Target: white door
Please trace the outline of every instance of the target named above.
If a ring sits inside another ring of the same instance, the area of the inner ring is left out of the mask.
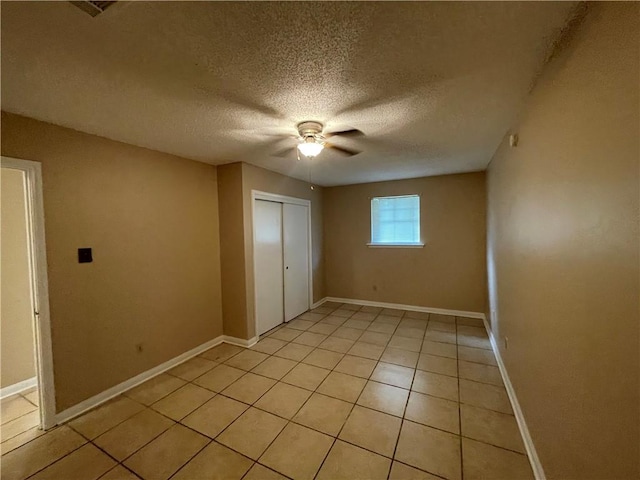
[[[282,204],[263,200],[255,200],[254,217],[254,253],[256,301],[256,309],[258,336],[277,326],[283,322],[283,254],[282,231]]]
[[[288,321],[303,313],[309,309],[309,239],[308,206],[294,204],[283,204],[284,241],[284,311],[285,321]]]

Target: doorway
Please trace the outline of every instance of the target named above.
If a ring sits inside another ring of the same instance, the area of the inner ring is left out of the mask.
[[[256,334],[261,335],[283,323],[291,320],[309,309],[312,297],[310,212],[310,201],[306,200],[254,191],[252,192],[253,212],[254,267]]]
[[[2,442],[20,441],[21,436],[32,438],[37,432],[55,426],[55,396],[54,392],[46,262],[41,168],[40,163],[6,157],[2,157],[0,165],[1,195],[0,207],[2,255],[1,302],[2,358],[0,394],[2,405]]]

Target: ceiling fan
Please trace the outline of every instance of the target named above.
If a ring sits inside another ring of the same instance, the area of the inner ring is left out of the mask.
[[[308,158],[312,158],[320,154],[326,148],[331,149],[344,155],[351,156],[358,154],[360,151],[339,146],[326,141],[326,139],[337,136],[348,137],[360,136],[365,135],[359,130],[355,129],[351,129],[323,134],[323,124],[316,121],[305,121],[297,124],[298,135],[281,135],[288,138],[292,137],[297,139],[299,143],[296,147],[288,147],[274,154],[274,156],[285,157],[289,155],[292,151],[296,151],[298,158],[300,153]]]

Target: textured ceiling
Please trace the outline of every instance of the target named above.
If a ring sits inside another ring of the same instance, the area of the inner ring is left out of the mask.
[[[1,2],[2,80],[2,109],[116,140],[214,164],[244,161],[322,185],[334,185],[480,170],[485,168],[500,140],[511,125],[574,4],[569,2],[442,2],[417,3],[336,2],[316,3],[291,2],[119,2],[94,19],[68,2]],[[363,153],[348,158],[327,150],[310,162],[270,155],[296,141],[269,136],[275,133],[295,133],[294,125],[306,119],[324,122],[329,130],[355,126],[366,134],[365,138],[337,140],[340,145],[362,149]]]

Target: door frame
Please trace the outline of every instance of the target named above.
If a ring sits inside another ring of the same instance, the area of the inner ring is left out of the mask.
[[[275,202],[285,204],[291,204],[300,205],[308,207],[307,223],[308,225],[308,261],[309,291],[308,300],[310,308],[313,303],[313,280],[312,239],[311,216],[311,200],[303,199],[277,194],[256,190],[251,190],[251,213],[252,243],[253,260],[252,264],[253,274],[253,292],[254,304],[253,309],[254,319],[255,337],[259,339],[258,329],[257,306],[257,288],[255,280],[256,276],[255,225],[255,204],[256,200],[262,200]],[[284,321],[284,312],[283,314],[283,323]]]
[[[27,238],[29,257],[29,267],[31,294],[33,313],[34,349],[36,360],[37,380],[40,403],[40,426],[44,431],[56,425],[55,416],[56,409],[49,301],[45,233],[42,176],[41,163],[32,161],[2,156],[0,162],[2,168],[17,170],[24,172],[25,185],[25,204],[27,212]]]

